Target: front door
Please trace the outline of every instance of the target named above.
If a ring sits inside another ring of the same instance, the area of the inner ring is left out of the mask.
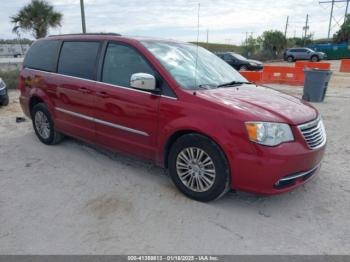
[[[160,96],[151,92],[138,90],[130,87],[130,78],[133,73],[147,73],[156,76],[155,72],[145,59],[137,50],[130,46],[118,43],[110,42],[107,46],[101,72],[101,78],[96,87],[94,106],[94,115],[96,127],[96,138],[99,143],[116,150],[122,151],[148,159],[154,159],[156,151],[156,143],[158,123],[158,109]]]

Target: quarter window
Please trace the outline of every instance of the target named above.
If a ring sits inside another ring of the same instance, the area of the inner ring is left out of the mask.
[[[59,49],[60,42],[56,40],[41,40],[34,43],[28,51],[25,58],[23,63],[24,67],[46,71],[50,72],[54,72],[56,69],[58,49]]]
[[[102,74],[102,81],[108,83],[120,86],[126,87],[130,87],[130,79],[132,74],[137,73],[147,73],[156,76],[154,71],[140,54],[134,49],[130,47],[120,44],[110,43],[107,48],[105,56]]]
[[[97,61],[98,51],[100,46],[100,42],[81,42],[75,41],[73,42],[64,42],[61,50],[58,67],[58,73],[66,75],[78,77],[88,79],[94,79],[95,66]]]

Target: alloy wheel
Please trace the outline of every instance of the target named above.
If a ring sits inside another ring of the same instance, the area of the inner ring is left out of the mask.
[[[184,185],[191,190],[197,192],[204,192],[211,188],[215,181],[216,175],[216,171],[214,163],[210,156],[203,150],[199,148],[195,147],[189,147],[182,150],[178,155],[176,161],[176,169],[178,176]]]
[[[44,139],[48,139],[50,136],[50,124],[46,115],[41,111],[37,111],[35,114],[34,121],[36,129],[40,136]]]

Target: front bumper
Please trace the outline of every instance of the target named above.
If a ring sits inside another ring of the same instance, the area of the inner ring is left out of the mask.
[[[5,89],[0,89],[0,97],[7,95],[7,88],[3,88]]]
[[[282,144],[276,147],[268,147],[250,143],[253,148],[252,152],[238,153],[230,162],[232,178],[231,186],[233,189],[261,194],[267,195],[278,194],[292,190],[308,181],[309,179],[317,174],[320,168],[320,164],[325,152],[325,145],[316,149],[310,149],[306,143],[300,132],[297,131],[297,127],[294,127],[295,141]]]
[[[7,88],[3,88],[5,89],[0,90],[0,104],[9,99],[8,98]]]
[[[263,70],[263,65],[259,65],[255,66],[249,65],[248,68],[248,70],[253,71],[258,71]]]

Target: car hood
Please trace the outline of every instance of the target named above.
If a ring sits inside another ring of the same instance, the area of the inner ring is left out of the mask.
[[[317,110],[307,103],[295,97],[281,93],[270,88],[252,85],[243,85],[239,86],[213,89],[197,92],[201,97],[212,102],[231,108],[236,111],[238,110],[243,111],[252,119],[245,119],[248,121],[262,121],[283,122],[295,125],[307,122],[316,118],[317,116]]]
[[[259,65],[262,65],[262,62],[256,60],[248,59],[247,60],[248,62],[255,63]]]

